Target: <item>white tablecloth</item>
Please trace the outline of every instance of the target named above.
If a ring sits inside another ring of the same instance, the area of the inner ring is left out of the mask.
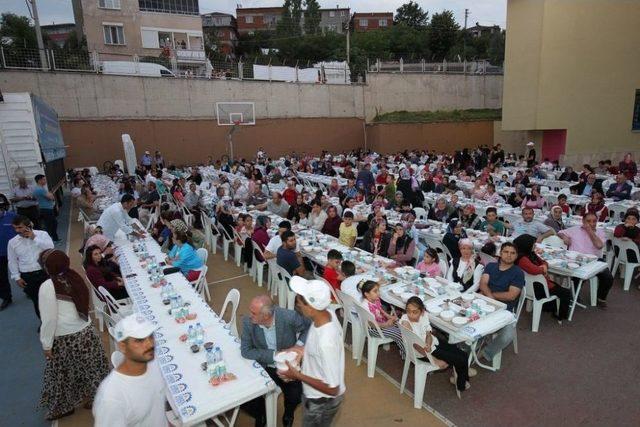
[[[241,357],[239,339],[231,335],[229,325],[224,322],[194,290],[181,273],[172,274],[165,277],[184,300],[190,302],[190,312],[197,313],[197,319],[179,325],[169,313],[169,306],[162,304],[161,288],[152,288],[146,272],[140,265],[131,245],[126,239],[122,238],[115,241],[121,251],[120,256],[126,258],[130,267],[123,267],[123,277],[134,272],[136,277],[125,279],[125,284],[134,305],[134,311],[143,315],[158,327],[155,337],[156,341],[156,357],[167,385],[169,400],[173,410],[180,418],[184,426],[190,426],[234,408],[254,398],[273,392],[276,388],[275,384],[258,363]],[[228,372],[236,375],[237,379],[215,387],[209,384],[209,377],[201,368],[201,363],[206,361],[206,352],[192,353],[188,344],[179,340],[180,335],[187,333],[188,325],[201,324],[205,331],[205,342],[211,341],[222,349]],[[165,256],[153,239],[146,237],[145,241],[150,255],[156,256],[158,260],[163,260]]]

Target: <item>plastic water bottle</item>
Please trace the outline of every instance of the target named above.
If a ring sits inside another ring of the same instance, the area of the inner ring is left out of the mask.
[[[191,345],[196,344],[196,332],[191,324],[190,326],[189,324],[188,331],[188,343]]]
[[[209,348],[207,349],[206,350],[206,361],[208,366],[211,365],[215,364],[215,357],[214,353],[213,348]]]
[[[216,363],[222,361],[223,359],[222,351],[219,346],[216,346],[214,350],[214,355],[215,361]]]
[[[196,325],[195,329],[196,339],[196,343],[199,347],[200,346],[204,343],[204,330],[201,324],[198,322]]]

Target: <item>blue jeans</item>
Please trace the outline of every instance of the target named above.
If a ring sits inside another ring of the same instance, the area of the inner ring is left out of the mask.
[[[484,347],[483,351],[485,358],[492,361],[493,358],[505,348],[513,341],[515,335],[515,331],[516,323],[513,323],[504,327],[498,331],[493,337],[488,338],[488,344]]]

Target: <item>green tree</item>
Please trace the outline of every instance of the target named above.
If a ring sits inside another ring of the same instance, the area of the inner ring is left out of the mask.
[[[418,28],[410,27],[403,23],[399,23],[388,30],[389,46],[389,50],[395,58],[413,59],[428,58],[431,56],[428,46],[427,39],[427,31],[423,28]]]
[[[78,51],[82,50],[87,51],[87,42],[85,36],[79,37],[78,32],[74,30],[69,35],[63,46],[63,50],[73,50]]]
[[[0,41],[4,45],[11,45],[23,48],[37,48],[37,42],[35,30],[30,21],[27,17],[16,15],[12,13],[3,13],[0,17]]]
[[[495,33],[490,37],[488,49],[487,54],[490,63],[494,65],[502,65],[504,61],[505,51],[506,34],[504,30],[497,33]]]
[[[320,7],[317,0],[305,0],[305,5],[306,9],[304,13],[304,29],[306,34],[318,34],[320,27],[320,22],[321,18]]]
[[[449,54],[449,52],[456,43],[458,32],[460,28],[454,18],[453,12],[448,10],[442,11],[444,12],[434,14],[431,19],[428,29],[428,36],[429,48],[436,60],[441,60],[447,58]]]
[[[428,23],[428,12],[423,11],[420,5],[411,0],[411,1],[400,6],[396,11],[396,15],[394,20],[396,24],[404,24],[410,27],[415,28],[425,27]]]
[[[282,17],[277,26],[277,32],[279,36],[296,36],[301,34],[301,20],[303,11],[302,10],[302,0],[285,0],[283,6],[284,10]]]

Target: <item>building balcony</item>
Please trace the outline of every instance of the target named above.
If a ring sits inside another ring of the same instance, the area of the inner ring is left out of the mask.
[[[175,49],[175,54],[177,62],[204,62],[206,59],[206,55],[204,50]]]

